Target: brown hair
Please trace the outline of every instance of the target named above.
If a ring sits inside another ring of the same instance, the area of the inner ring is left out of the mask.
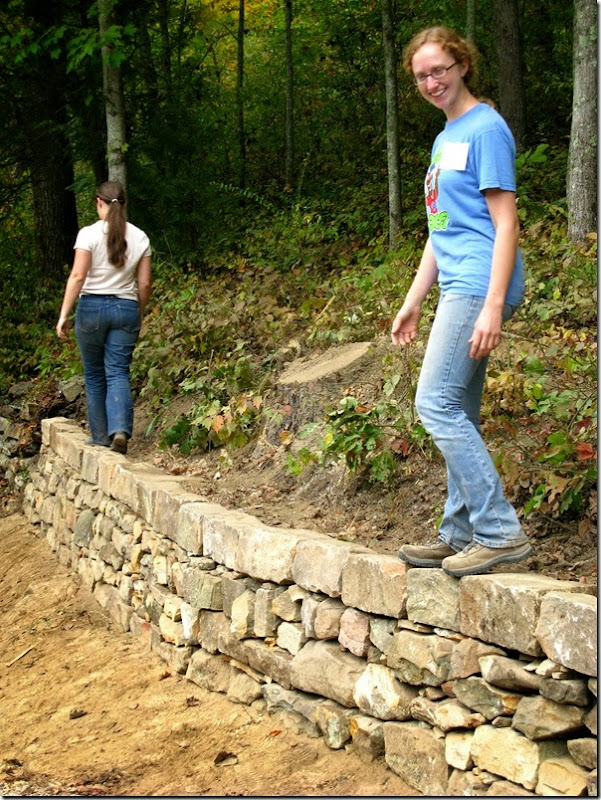
[[[454,30],[442,25],[428,28],[414,35],[404,49],[403,54],[403,67],[408,73],[413,74],[411,62],[418,49],[427,43],[434,43],[440,45],[442,49],[448,53],[459,63],[467,64],[467,71],[463,79],[470,91],[477,74],[477,63],[479,56],[477,49],[472,42],[460,36]]]
[[[124,211],[125,202],[125,194],[122,185],[115,181],[106,181],[99,186],[96,195],[109,206],[105,220],[108,225],[107,246],[109,262],[117,268],[121,268],[125,265],[127,245],[125,237],[126,229],[126,219]]]

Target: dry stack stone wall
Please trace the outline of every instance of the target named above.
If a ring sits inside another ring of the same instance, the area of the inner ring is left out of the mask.
[[[59,418],[43,420],[41,456],[25,490],[24,513],[39,527],[59,561],[73,571],[124,631],[131,631],[176,672],[204,688],[225,693],[233,702],[258,704],[299,724],[308,735],[322,735],[330,748],[350,748],[366,760],[381,759],[414,789],[431,796],[597,796],[597,602],[579,583],[554,580],[538,574],[506,573],[456,579],[437,569],[407,569],[398,559],[312,531],[269,526],[252,516],[220,507],[184,490],[178,478],[105,449],[85,445],[85,435],[75,423]]]

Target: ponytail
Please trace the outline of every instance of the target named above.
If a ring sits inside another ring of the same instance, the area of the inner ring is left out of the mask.
[[[125,265],[127,245],[125,237],[126,232],[125,197],[122,185],[114,181],[107,181],[99,186],[96,196],[109,205],[105,220],[108,226],[107,239],[107,248],[109,261],[115,268],[121,268]]]

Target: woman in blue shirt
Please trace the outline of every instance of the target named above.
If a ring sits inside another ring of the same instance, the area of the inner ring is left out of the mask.
[[[422,546],[403,545],[398,555],[404,562],[417,566],[438,567],[457,577],[485,572],[497,564],[519,562],[533,551],[514,510],[504,496],[499,476],[480,434],[480,409],[488,356],[500,342],[502,325],[520,304],[524,289],[522,258],[518,248],[519,225],[515,197],[515,146],[512,134],[502,117],[488,104],[480,101],[470,90],[477,54],[473,45],[448,28],[439,25],[416,34],[405,49],[404,64],[425,100],[444,112],[447,124],[434,143],[425,188],[429,235],[416,276],[392,325],[392,343],[405,346],[416,338],[422,303],[436,281],[440,287],[440,299],[426,350],[417,389],[416,405],[420,418],[445,458],[448,477],[448,496],[437,540]]]

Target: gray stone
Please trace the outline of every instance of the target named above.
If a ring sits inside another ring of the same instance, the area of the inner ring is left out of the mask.
[[[512,727],[522,732],[530,739],[534,741],[564,737],[581,729],[584,724],[585,711],[580,707],[559,704],[540,696],[524,697],[520,700],[513,718]]]
[[[202,688],[215,692],[227,693],[231,682],[233,669],[229,661],[222,656],[209,654],[204,649],[197,649],[191,655],[186,673],[186,678]]]
[[[276,616],[288,622],[299,622],[301,619],[301,606],[303,601],[311,595],[308,591],[296,585],[293,585],[281,592],[277,593],[273,599],[271,609]]]
[[[542,680],[540,676],[524,668],[524,662],[499,655],[487,655],[480,658],[479,662],[483,678],[490,684],[498,687],[515,691],[538,691]]]
[[[331,700],[327,700],[317,706],[316,711],[316,722],[323,736],[324,741],[329,748],[334,749],[341,749],[351,739],[350,726],[350,721],[356,710],[343,707]]]
[[[383,759],[385,750],[384,741],[383,723],[379,720],[374,719],[368,716],[355,714],[351,717],[349,727],[353,746],[353,750],[363,762],[370,763]]]
[[[545,596],[541,604],[540,615],[536,629],[536,635],[546,655],[558,663],[585,675],[597,677],[597,599],[587,594],[573,593],[568,594],[562,587],[558,587],[559,591],[555,591]],[[581,589],[583,585],[575,584]]]
[[[326,641],[309,641],[292,660],[290,678],[292,683],[296,688],[334,700],[346,707],[354,707],[353,691],[357,681],[365,670],[365,662],[350,653],[341,651],[339,645]]]
[[[458,631],[460,615],[459,608],[459,582],[454,578],[440,569],[409,569],[407,573],[407,616],[409,620],[451,630]]]
[[[483,715],[486,719],[491,720],[498,716],[514,714],[519,703],[524,699],[524,695],[488,684],[484,679],[475,676],[456,681],[453,686],[455,696],[465,705]]]
[[[576,679],[558,680],[551,678],[546,679],[541,679],[540,690],[540,694],[544,697],[559,703],[581,706],[589,706],[592,698],[588,690],[586,679]]]
[[[350,555],[343,569],[341,598],[344,604],[370,613],[397,618],[405,616],[406,610],[407,589],[406,566],[395,557],[377,554],[357,554]]]
[[[259,638],[268,638],[276,636],[281,619],[273,612],[272,607],[273,602],[280,592],[284,591],[283,587],[268,588],[270,583],[257,589],[255,597],[254,635]]]
[[[262,687],[260,683],[242,670],[237,669],[233,669],[232,676],[227,692],[227,698],[232,702],[249,705],[262,696]]]
[[[460,580],[460,591],[459,595],[461,630],[465,635],[521,652],[527,655],[537,656],[543,653],[536,631],[543,598],[552,591],[573,592],[581,591],[581,584],[567,581],[559,581],[540,575],[528,573],[500,573],[488,575],[468,576]]]
[[[586,769],[591,770],[597,766],[597,739],[592,737],[585,737],[573,739],[567,741],[568,752],[577,764]]]
[[[435,635],[422,634],[406,630],[402,630],[394,634],[392,644],[389,648],[386,656],[388,665],[397,671],[399,678],[406,683],[417,685],[439,686],[448,679],[451,655],[453,648],[452,642]]]
[[[449,776],[449,768],[446,762],[444,739],[439,738],[428,725],[418,722],[383,722],[385,750],[385,760],[390,769],[410,786],[427,796],[447,796]]]

